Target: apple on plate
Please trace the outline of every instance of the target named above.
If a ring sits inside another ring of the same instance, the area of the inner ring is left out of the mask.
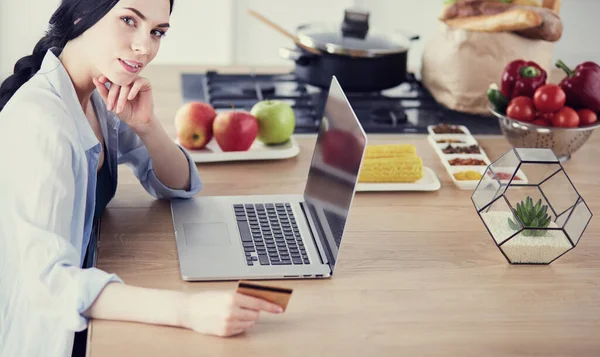
[[[185,148],[192,150],[198,150],[204,148],[211,140],[213,136],[213,123],[217,114],[214,108],[209,104],[202,102],[193,101],[185,104],[180,107],[175,116],[175,125],[178,142]]]
[[[285,102],[280,100],[264,100],[256,103],[252,108],[250,113],[257,118],[259,127],[258,139],[265,144],[280,144],[288,141],[294,131],[295,125],[295,115],[291,106]]]
[[[220,148],[225,152],[232,151],[246,151],[251,147],[257,136],[259,127],[257,119],[253,115],[246,111],[240,111],[234,110],[232,111],[226,111],[218,113],[213,123],[213,131],[215,139]]]

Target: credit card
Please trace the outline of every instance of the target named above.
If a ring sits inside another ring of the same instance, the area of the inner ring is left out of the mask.
[[[277,286],[262,284],[258,284],[254,282],[246,281],[239,281],[237,289],[239,293],[255,297],[260,298],[278,305],[285,311],[292,294],[293,289]]]

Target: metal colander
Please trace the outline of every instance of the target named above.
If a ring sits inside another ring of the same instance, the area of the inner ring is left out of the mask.
[[[569,160],[572,154],[582,147],[589,138],[595,129],[600,126],[600,121],[590,126],[573,128],[543,127],[525,122],[512,119],[490,108],[490,110],[499,120],[499,125],[504,136],[513,147],[526,148],[551,148],[562,163],[563,162]]]

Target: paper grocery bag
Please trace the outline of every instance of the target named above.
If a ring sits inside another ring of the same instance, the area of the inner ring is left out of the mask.
[[[536,62],[549,73],[552,68],[552,54],[554,43],[545,41],[528,39],[509,32],[499,32],[493,33],[470,31],[452,28],[442,22],[435,33],[425,44],[422,60],[421,76],[423,84],[431,93],[438,102],[451,109],[462,112],[477,114],[489,114],[487,96],[486,92],[491,82],[500,85],[501,76],[507,63],[519,58]]]

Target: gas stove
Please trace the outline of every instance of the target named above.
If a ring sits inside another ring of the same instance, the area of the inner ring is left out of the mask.
[[[296,120],[295,133],[316,133],[319,127],[328,91],[299,81],[293,74],[226,74],[215,71],[209,71],[205,73],[182,73],[183,102],[194,101],[209,102],[218,112],[234,108],[249,111],[256,102],[265,99],[275,99],[282,100],[290,104],[295,112]],[[501,135],[500,126],[495,118],[452,111],[437,103],[430,93],[413,74],[409,73],[406,81],[397,87],[379,92],[350,92],[346,94],[366,133],[390,133],[423,134],[427,133],[427,126],[442,123],[461,125],[466,125],[473,134]]]

